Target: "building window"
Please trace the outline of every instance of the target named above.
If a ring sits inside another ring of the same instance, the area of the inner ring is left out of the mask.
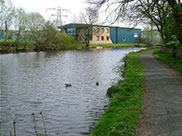
[[[134,38],[138,38],[139,37],[139,33],[134,33]]]
[[[97,35],[96,40],[99,41],[99,36],[98,37]]]
[[[109,36],[106,37],[108,42],[109,39]]]
[[[104,36],[102,36],[101,38],[102,42],[104,40]]]
[[[99,33],[99,28],[98,29],[97,27],[96,32]]]
[[[106,33],[109,33],[109,28],[107,28],[106,31]]]
[[[126,41],[126,37],[122,37],[122,41],[125,42]]]
[[[104,28],[101,28],[101,32],[104,33]]]
[[[80,32],[84,31],[82,29],[82,28],[80,28]]]

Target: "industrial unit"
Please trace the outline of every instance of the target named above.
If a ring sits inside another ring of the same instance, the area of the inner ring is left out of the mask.
[[[0,32],[0,39],[4,39],[3,31],[1,29]]]
[[[139,43],[141,38],[141,29],[130,28],[122,27],[105,26],[101,25],[94,25],[80,24],[72,23],[63,26],[64,30],[64,32],[68,35],[75,37],[75,39],[81,42],[86,42],[88,39],[90,42],[90,44],[103,44],[122,43]]]

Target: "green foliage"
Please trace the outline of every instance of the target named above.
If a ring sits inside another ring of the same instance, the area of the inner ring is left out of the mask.
[[[182,74],[182,59],[175,57],[171,54],[167,54],[160,51],[158,51],[154,53],[155,57],[156,57],[161,60],[168,64],[172,67],[174,68]]]
[[[161,40],[160,34],[157,30],[153,30],[153,28],[149,29],[151,28],[148,27],[144,28],[144,30],[142,32],[143,37],[142,35],[143,39],[142,37],[142,43],[145,43],[149,45],[152,45],[161,43],[162,39]]]
[[[139,43],[123,43],[119,44],[93,44],[89,46],[92,47],[94,48],[97,47],[147,47],[147,44]]]
[[[176,48],[180,45],[179,42],[180,41],[171,41],[167,43],[165,47],[167,48],[171,48],[175,49]]]
[[[132,53],[127,56],[126,56],[124,60],[126,64],[125,73],[125,78],[124,80],[119,82],[118,85],[113,86],[108,89],[107,94],[110,98],[110,103],[108,107],[105,111],[105,113],[101,118],[98,123],[92,130],[90,136],[135,136],[135,131],[137,123],[138,115],[142,114],[141,106],[143,101],[142,94],[143,96],[144,86],[144,72],[142,66],[139,61],[138,58],[139,53]]]
[[[61,46],[58,47],[61,49],[67,50],[72,49],[77,49],[81,47],[83,47],[83,45],[76,41],[75,38],[67,35],[61,35],[61,44],[60,42]]]
[[[112,97],[117,93],[119,92],[119,89],[117,85],[114,85],[109,88],[108,89],[106,94],[108,97]]]
[[[0,48],[3,47],[9,46],[13,46],[15,42],[15,40],[0,40]],[[19,41],[20,47],[20,48],[24,46],[24,45],[31,46],[35,44],[35,41],[19,40],[21,41]]]

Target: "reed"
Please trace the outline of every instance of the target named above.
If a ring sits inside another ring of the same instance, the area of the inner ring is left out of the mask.
[[[40,114],[42,118],[42,121],[44,126],[44,130],[45,136],[47,136],[47,133],[46,126],[43,114],[42,110],[40,113]]]
[[[39,136],[38,133],[36,124],[35,115],[36,114],[32,113],[33,121],[34,124],[34,128],[36,136]]]
[[[11,111],[13,122],[13,124],[14,136],[16,136],[16,124],[14,111]]]

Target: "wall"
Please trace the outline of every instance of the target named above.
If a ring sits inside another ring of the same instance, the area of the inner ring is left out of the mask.
[[[94,25],[93,28],[92,36],[92,40],[90,40],[90,44],[104,44],[121,43],[139,43],[141,38],[141,30],[139,29],[124,28],[120,27],[114,27],[98,25]],[[66,24],[68,25],[64,25],[63,27],[66,31],[68,35],[74,36],[78,41],[83,42],[85,42],[79,37],[83,37],[81,33],[77,33],[77,29],[82,28],[84,28],[88,26],[85,24]],[[138,38],[134,37],[135,33],[138,33]],[[73,32],[69,32],[73,29],[76,30]],[[100,30],[104,29],[104,31],[103,32]],[[100,38],[103,37],[104,37],[104,39]],[[106,31],[108,28],[108,32]],[[99,37],[99,41],[98,39],[97,37]],[[99,29],[99,31],[96,30]],[[110,38],[107,38],[108,37]]]
[[[0,32],[0,39],[4,39],[3,31],[1,29]]]
[[[115,43],[138,43],[140,39],[141,35],[141,30],[139,29],[123,28],[119,27],[111,27],[111,33],[110,31],[111,35],[111,38],[114,44]],[[138,33],[138,38],[134,37],[135,33]]]
[[[91,39],[90,44],[112,44],[113,43],[110,37],[110,27],[104,26],[94,26],[93,28],[92,37],[92,41]],[[96,38],[99,37],[99,40]],[[103,36],[104,39],[102,39]],[[100,31],[97,31],[98,30]],[[102,31],[103,30],[105,31]]]

